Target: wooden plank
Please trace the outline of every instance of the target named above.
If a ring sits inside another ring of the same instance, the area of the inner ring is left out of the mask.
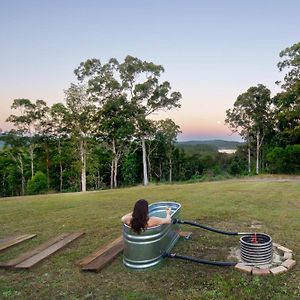
[[[70,235],[70,233],[65,233],[51,239],[40,245],[36,248],[27,252],[26,252],[15,258],[5,263],[0,263],[0,268],[9,268],[13,267],[18,264],[19,264],[25,260],[35,255],[44,250],[55,243],[62,240],[66,237]]]
[[[16,234],[2,239],[0,239],[0,245],[12,240],[21,235],[17,234]]]
[[[0,252],[8,248],[16,245],[22,242],[32,238],[36,236],[36,234],[23,234],[25,235],[20,235],[14,238],[10,239],[8,238],[7,240],[0,244]]]
[[[77,265],[81,267],[82,267],[88,264],[108,250],[117,244],[119,244],[123,239],[123,237],[121,236],[116,239],[103,246],[102,246],[95,251],[91,254],[83,258],[77,262]]]
[[[83,272],[84,271],[90,271],[97,272],[101,270],[104,266],[113,260],[123,249],[123,240],[119,238],[118,237],[118,241],[111,246],[110,248],[106,247],[106,251],[103,251],[100,256],[99,256],[93,260],[88,264],[82,267]]]
[[[78,238],[84,234],[84,233],[80,232],[76,232],[69,235],[60,241],[55,243],[49,247],[33,256],[16,265],[15,268],[18,269],[28,269],[32,267],[38,263],[49,257],[58,251],[62,249]]]

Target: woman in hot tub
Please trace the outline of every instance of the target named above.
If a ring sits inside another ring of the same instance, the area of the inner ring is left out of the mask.
[[[166,209],[166,217],[164,218],[157,217],[153,216],[149,217],[148,214],[148,203],[145,199],[141,199],[136,202],[132,213],[127,214],[122,217],[121,220],[123,223],[131,227],[133,231],[139,234],[144,230],[149,227],[150,227],[163,224],[170,224],[171,222],[171,209],[169,208]]]

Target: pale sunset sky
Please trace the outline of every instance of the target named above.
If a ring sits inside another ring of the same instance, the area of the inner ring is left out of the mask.
[[[181,108],[170,112],[155,114],[154,118],[172,118],[181,128],[182,133],[179,137],[179,141],[211,139],[240,140],[238,136],[232,135],[229,129],[224,125],[225,111],[232,107],[238,95],[244,92],[251,86],[261,83],[265,85],[271,90],[273,95],[279,91],[274,81],[282,79],[282,74],[278,72],[279,51],[300,41],[300,0],[253,0],[249,1],[233,0],[185,0],[111,0],[107,1],[95,0],[0,0],[0,104],[0,129],[7,130],[11,127],[4,121],[13,112],[9,109],[14,98],[43,99],[49,105],[64,101],[64,90],[68,88],[71,82],[76,82],[73,70],[83,61],[89,58],[99,58],[104,64],[110,57],[115,57],[121,62],[128,54],[164,66],[165,72],[162,79],[170,82],[173,90],[182,93]]]

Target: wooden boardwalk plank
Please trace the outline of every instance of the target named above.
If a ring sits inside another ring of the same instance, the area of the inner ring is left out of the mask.
[[[8,248],[16,245],[22,242],[32,238],[36,236],[36,234],[23,234],[25,235],[20,235],[13,238],[10,238],[4,239],[4,241],[0,243],[0,252]]]
[[[35,255],[44,250],[55,243],[62,240],[63,239],[69,235],[71,234],[69,233],[64,233],[45,242],[34,249],[24,253],[17,257],[12,259],[9,261],[5,263],[0,263],[0,268],[9,268],[13,267],[18,264],[19,264],[25,260]]]
[[[90,271],[97,272],[99,271],[115,257],[123,250],[123,239],[119,237],[115,240],[104,247],[102,252],[101,249],[98,250],[100,254],[97,258],[94,259],[89,263],[81,268],[84,271]]]
[[[12,240],[21,235],[17,234],[14,234],[16,235],[9,236],[5,238],[0,239],[0,245]]]
[[[28,269],[32,267],[38,263],[49,257],[58,251],[62,249],[78,238],[84,234],[83,232],[76,232],[69,235],[60,241],[57,242],[53,244],[49,247],[33,256],[16,265],[15,268],[18,269]]]
[[[83,258],[77,262],[77,266],[78,264],[81,268],[82,267],[88,264],[104,253],[117,244],[118,244],[123,240],[122,236],[121,236],[116,239],[103,246],[102,246],[95,251],[91,254]]]

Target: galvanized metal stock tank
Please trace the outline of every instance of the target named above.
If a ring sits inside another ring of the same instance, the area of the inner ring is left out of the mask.
[[[125,266],[135,269],[142,269],[151,267],[156,265],[163,259],[162,255],[166,252],[170,251],[176,243],[179,237],[179,224],[164,224],[148,228],[139,235],[135,233],[131,230],[130,226],[123,224],[123,237],[124,243],[123,262]],[[157,202],[149,205],[149,216],[166,217],[166,208],[171,207],[171,216],[172,220],[180,217],[181,204],[174,202]]]

